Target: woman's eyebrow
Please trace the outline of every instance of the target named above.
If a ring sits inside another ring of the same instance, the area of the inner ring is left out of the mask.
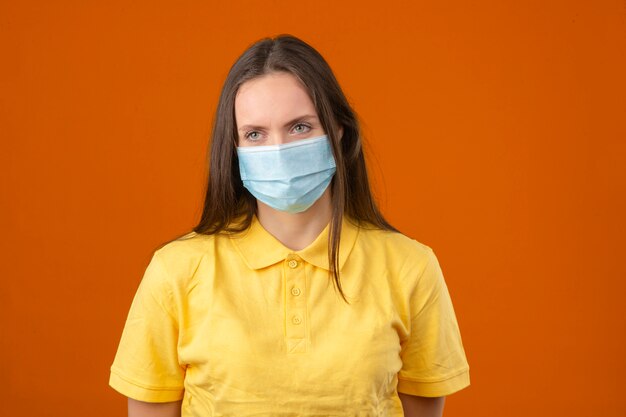
[[[295,118],[284,124],[284,127],[288,127],[299,121],[303,121],[313,119],[317,119],[317,115],[304,115]],[[263,126],[251,125],[247,124],[249,125],[243,125],[237,129],[241,131],[246,130],[252,130],[263,129]]]

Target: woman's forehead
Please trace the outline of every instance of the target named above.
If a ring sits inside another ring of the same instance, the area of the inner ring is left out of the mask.
[[[264,125],[269,122],[280,123],[308,114],[316,114],[316,110],[307,90],[297,78],[291,74],[283,72],[272,73],[247,81],[240,86],[235,101],[235,113],[238,125],[247,124]]]

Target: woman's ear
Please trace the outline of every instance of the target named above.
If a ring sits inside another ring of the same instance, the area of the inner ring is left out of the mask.
[[[340,125],[338,128],[338,134],[339,140],[341,140],[343,136],[344,131],[343,126]]]

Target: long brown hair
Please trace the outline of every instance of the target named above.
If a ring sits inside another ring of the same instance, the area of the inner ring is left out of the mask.
[[[377,206],[370,189],[358,122],[331,69],[322,56],[311,46],[299,39],[290,35],[280,35],[273,38],[262,39],[250,46],[237,60],[229,71],[221,92],[213,124],[209,161],[209,174],[202,217],[193,231],[199,234],[215,234],[223,232],[241,232],[249,227],[257,209],[255,197],[243,186],[240,176],[236,148],[238,138],[234,108],[237,91],[242,84],[254,78],[273,72],[286,72],[295,76],[306,88],[315,106],[319,120],[330,141],[336,164],[336,172],[331,184],[332,215],[329,228],[328,253],[331,276],[343,299],[348,302],[341,287],[338,256],[341,226],[344,214],[355,220],[361,225],[365,223],[375,228],[396,231],[383,217]],[[338,137],[340,126],[344,129],[342,137]],[[242,217],[244,221],[232,222]]]

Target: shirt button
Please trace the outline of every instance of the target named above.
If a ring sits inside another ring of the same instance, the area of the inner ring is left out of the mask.
[[[292,319],[292,323],[296,325],[297,325],[301,324],[302,320],[299,316],[294,316]]]
[[[301,294],[301,290],[299,288],[295,287],[291,289],[291,294],[294,296],[299,296]]]
[[[288,266],[293,269],[294,269],[298,266],[298,262],[295,260],[293,259],[288,262]]]

